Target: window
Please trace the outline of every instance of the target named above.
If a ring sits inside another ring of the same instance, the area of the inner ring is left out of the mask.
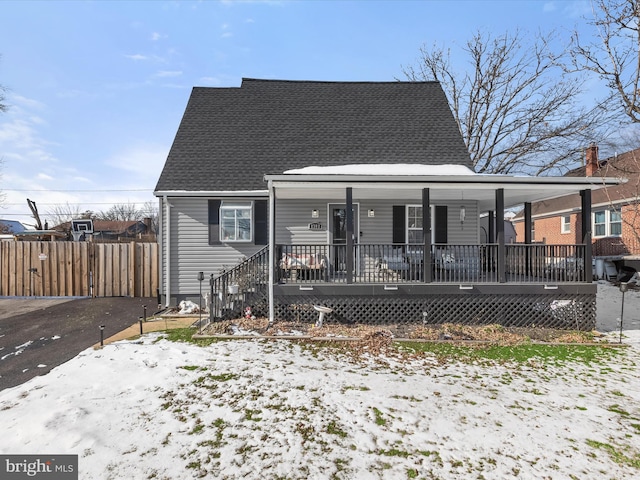
[[[622,217],[620,211],[610,210],[609,213],[609,218],[610,224],[609,235],[614,236],[621,236],[622,232]]]
[[[424,244],[423,227],[423,210],[422,206],[415,206],[409,205],[407,208],[407,244]]]
[[[571,231],[571,216],[569,215],[565,215],[561,217],[561,233],[570,233]]]
[[[535,221],[532,220],[531,225],[531,238],[534,243],[535,241]]]
[[[251,202],[222,202],[220,209],[220,239],[225,242],[250,242],[252,239],[252,207]]]
[[[593,227],[594,237],[613,236],[620,236],[622,233],[622,221],[621,212],[614,210],[601,210],[593,213]]]

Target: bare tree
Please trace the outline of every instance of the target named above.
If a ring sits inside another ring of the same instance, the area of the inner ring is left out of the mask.
[[[605,81],[612,94],[610,106],[621,107],[632,122],[640,124],[640,2],[636,0],[594,0],[593,5],[593,18],[586,22],[592,26],[595,40],[586,41],[575,31],[572,36],[571,58],[574,71],[586,71],[596,74],[600,79]]]
[[[562,67],[563,53],[555,53],[551,48],[556,34],[536,35],[531,42],[525,42],[526,37],[521,31],[496,37],[478,31],[462,49],[469,61],[470,71],[460,73],[455,71],[451,63],[451,52],[435,46],[431,49],[421,47],[418,65],[403,68],[403,72],[410,81],[435,80],[441,82],[470,154],[476,173],[525,173],[529,174],[560,173],[580,159],[583,147],[605,135],[598,130],[606,111],[597,105],[591,108],[581,107],[582,79],[580,75],[567,73]]]
[[[47,211],[44,215],[52,226],[57,226],[75,219],[89,219],[94,217],[94,212],[87,210],[83,212],[78,205],[74,206],[67,203],[63,205],[57,205]]]
[[[147,201],[149,202],[145,202],[141,210],[142,218],[151,218],[151,227],[153,232],[156,233],[159,231],[159,217],[158,206],[157,202]]]
[[[6,101],[6,97],[5,95],[7,91],[6,87],[2,85],[0,85],[0,112],[5,112],[8,108],[8,107],[5,102]]]
[[[138,209],[135,203],[127,203],[123,204],[116,204],[107,210],[96,213],[96,219],[112,221],[126,221],[139,220],[143,218],[142,210]]]

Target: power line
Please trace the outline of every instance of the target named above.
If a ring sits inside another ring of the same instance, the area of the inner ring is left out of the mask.
[[[153,189],[104,189],[76,190],[68,190],[45,189],[16,189],[2,188],[2,191],[9,192],[41,192],[45,193],[50,192],[75,193],[82,193],[105,192],[153,192]]]
[[[151,200],[148,201],[124,202],[78,202],[68,203],[69,202],[62,203],[42,203],[38,202],[37,205],[38,207],[43,206],[74,206],[97,205],[114,205],[114,204],[126,206],[132,205],[143,204],[153,201]],[[19,203],[2,203],[3,206],[21,206],[24,204],[21,202]]]

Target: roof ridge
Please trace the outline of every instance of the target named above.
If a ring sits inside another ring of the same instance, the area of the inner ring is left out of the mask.
[[[242,77],[242,83],[247,82],[264,82],[293,83],[334,84],[437,84],[441,82],[433,80],[427,81],[375,81],[337,81],[315,80],[301,80],[279,79],[263,79],[247,77]]]

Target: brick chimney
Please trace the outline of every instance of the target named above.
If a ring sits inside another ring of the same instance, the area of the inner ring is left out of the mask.
[[[586,170],[586,177],[592,177],[596,173],[599,168],[598,153],[598,148],[596,144],[592,143],[586,150],[585,156]]]

